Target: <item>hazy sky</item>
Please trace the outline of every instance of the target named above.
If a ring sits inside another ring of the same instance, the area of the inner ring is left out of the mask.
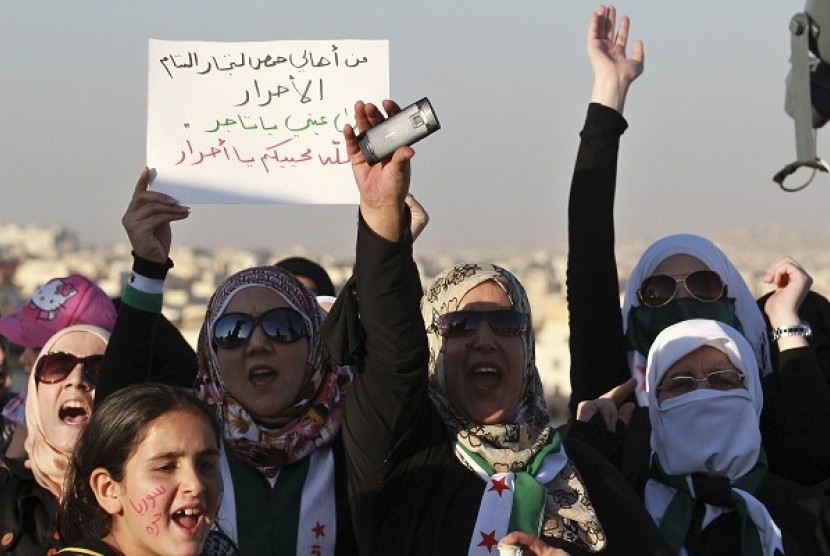
[[[565,237],[567,190],[591,85],[591,72],[584,46],[589,14],[596,4],[571,0],[465,0],[414,2],[361,0],[263,1],[62,1],[0,2],[0,70],[3,76],[3,132],[0,136],[3,189],[0,222],[68,225],[88,243],[114,243],[126,240],[119,221],[145,158],[147,39],[242,41],[289,39],[389,39],[392,96],[404,105],[428,95],[438,114],[443,129],[417,146],[412,191],[428,208],[433,221],[420,242],[424,251],[475,249],[533,249],[561,244]],[[789,53],[788,21],[805,3],[793,0],[676,2],[635,0],[617,6],[632,17],[632,35],[646,44],[646,69],[629,94],[625,115],[631,125],[623,138],[617,209],[618,236],[651,239],[672,232],[713,233],[739,227],[783,226],[824,235],[830,203],[830,176],[820,175],[805,191],[790,195],[779,190],[770,176],[796,157],[793,124],[782,108]],[[314,252],[347,253],[353,248],[356,206],[195,206],[190,219],[174,227],[174,241],[181,244],[285,248],[304,243]],[[827,131],[819,131],[818,153],[830,159]]]

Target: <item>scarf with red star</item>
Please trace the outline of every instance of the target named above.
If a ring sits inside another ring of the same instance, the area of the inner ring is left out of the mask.
[[[549,428],[552,433],[543,447],[529,462],[525,472],[497,472],[481,456],[470,451],[461,443],[456,443],[456,452],[460,459],[487,483],[483,493],[478,516],[468,552],[471,556],[489,554],[501,538],[513,531],[523,531],[535,536],[564,539],[591,552],[596,552],[605,547],[605,535],[575,467],[569,460],[557,432]]]
[[[472,422],[460,415],[450,402],[446,391],[443,340],[434,324],[438,316],[457,310],[465,294],[481,283],[491,281],[503,288],[514,310],[531,316],[530,303],[524,288],[515,276],[504,268],[490,264],[469,263],[457,265],[435,278],[423,297],[421,310],[427,329],[430,354],[429,367],[429,383],[430,397],[447,429],[456,439],[456,457],[490,485],[484,489],[477,524],[470,545],[470,554],[490,554],[495,542],[510,531],[520,529],[543,538],[560,538],[594,553],[605,547],[605,535],[581,478],[562,447],[558,433],[550,425],[540,376],[535,364],[535,339],[532,325],[521,336],[524,358],[522,391],[512,415],[502,423],[487,425]]]

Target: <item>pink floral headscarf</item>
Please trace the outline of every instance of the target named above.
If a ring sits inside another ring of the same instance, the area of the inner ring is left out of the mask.
[[[232,275],[215,292],[208,305],[206,317],[199,336],[198,351],[199,370],[196,385],[197,395],[214,407],[222,428],[224,438],[240,459],[257,468],[268,477],[273,477],[282,466],[301,460],[319,447],[331,443],[341,427],[343,397],[351,383],[352,375],[350,367],[324,365],[320,329],[324,314],[312,293],[290,273],[274,266],[262,266],[247,269]],[[238,292],[249,287],[264,287],[274,291],[284,298],[289,305],[303,315],[308,330],[309,354],[306,362],[304,382],[296,398],[276,421],[267,425],[257,422],[248,411],[228,390],[223,380],[212,338],[212,329],[217,319],[224,314],[226,307]]]

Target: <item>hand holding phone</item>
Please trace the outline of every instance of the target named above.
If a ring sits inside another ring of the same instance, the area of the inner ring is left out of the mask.
[[[403,109],[380,124],[360,133],[357,137],[359,146],[368,164],[373,165],[390,156],[398,147],[411,145],[441,128],[429,99],[425,97]]]

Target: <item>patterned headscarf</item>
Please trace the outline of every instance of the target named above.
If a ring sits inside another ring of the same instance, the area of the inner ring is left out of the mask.
[[[46,435],[40,415],[40,409],[37,391],[38,387],[34,369],[28,377],[28,392],[25,409],[27,428],[27,435],[24,446],[29,458],[26,465],[31,468],[37,482],[42,486],[54,494],[56,498],[61,499],[64,480],[71,456],[71,451],[65,451],[55,446]],[[87,333],[97,336],[106,346],[110,337],[110,332],[98,327],[89,325],[75,325],[63,329],[54,334],[43,347],[34,366],[35,369],[39,360],[53,350],[53,346],[61,339],[70,333]]]
[[[752,347],[759,370],[763,376],[771,372],[767,330],[763,315],[757,305],[754,297],[739,271],[723,252],[711,241],[701,236],[690,234],[677,234],[662,238],[655,242],[644,252],[629,276],[625,293],[623,308],[623,325],[627,330],[629,315],[631,308],[641,306],[637,293],[643,280],[652,274],[657,266],[671,255],[685,254],[695,257],[720,276],[727,288],[727,296],[735,299],[735,311],[745,336]],[[633,350],[627,354],[631,375],[638,380],[637,397],[639,404],[644,406],[648,404],[645,388],[644,379],[647,354]]]
[[[523,384],[517,405],[503,423],[486,425],[469,421],[451,405],[446,389],[443,339],[438,333],[435,323],[438,316],[457,310],[464,296],[479,284],[492,281],[504,290],[513,309],[531,317],[530,303],[522,285],[508,270],[492,264],[459,264],[435,278],[423,297],[421,309],[428,335],[429,356],[429,388],[430,396],[448,430],[456,439],[458,447],[456,454],[461,462],[474,471],[465,453],[474,454],[486,461],[495,472],[526,472],[533,458],[550,444],[559,442],[558,433],[550,424],[540,376],[535,363],[535,339],[532,325],[521,336],[524,353]],[[539,535],[567,539],[593,551],[601,549],[605,543],[604,533],[577,470],[568,459],[561,445],[556,456],[560,460],[555,478],[543,486],[545,490],[544,517]],[[560,502],[568,499],[568,508]]]
[[[290,273],[274,266],[252,267],[234,274],[221,284],[210,300],[198,342],[198,357],[199,369],[196,384],[197,395],[214,407],[221,424],[224,438],[232,447],[239,458],[257,468],[268,477],[273,477],[282,466],[301,460],[317,448],[332,442],[342,424],[342,407],[343,397],[352,379],[351,369],[346,366],[324,366],[320,329],[324,315],[313,294]],[[217,319],[222,316],[231,300],[239,291],[250,287],[265,287],[277,293],[304,318],[308,332],[309,353],[306,363],[304,381],[295,400],[276,420],[267,426],[254,420],[248,411],[226,388],[212,340],[212,330]]]

